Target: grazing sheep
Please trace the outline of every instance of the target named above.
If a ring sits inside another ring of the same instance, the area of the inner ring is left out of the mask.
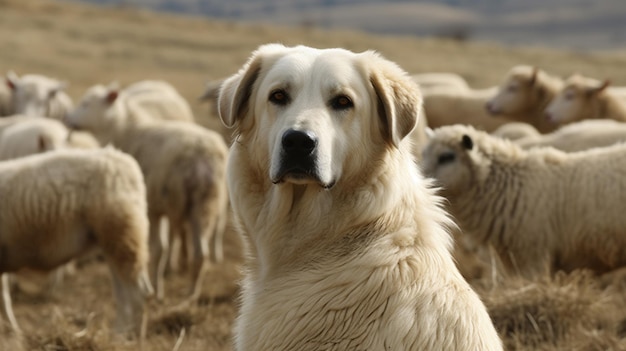
[[[129,122],[130,115],[108,94],[102,94],[99,101],[90,89],[78,107],[68,118],[68,123],[76,128],[89,131],[104,145],[110,143],[133,156],[138,162],[145,176],[147,187],[151,250],[151,275],[159,298],[163,298],[163,272],[166,266],[168,239],[159,229],[160,218],[167,218],[172,232],[178,235],[185,232],[190,235],[187,241],[193,244],[191,277],[192,281],[192,296],[197,296],[200,292],[203,276],[207,268],[207,256],[211,248],[210,257],[212,262],[222,261],[222,238],[226,223],[228,201],[225,172],[228,149],[222,137],[217,133],[191,123],[176,121],[149,122],[152,118],[140,115],[141,111],[133,111],[135,121],[145,121],[138,124]]]
[[[6,160],[62,148],[67,147],[67,140],[69,136],[69,132],[65,125],[58,121],[49,118],[39,117],[23,117],[12,122],[0,131],[0,160]]]
[[[63,120],[68,112],[74,107],[71,98],[63,91],[66,87],[67,83],[58,81],[54,79],[41,75],[31,74],[20,77],[13,72],[9,72],[6,77],[7,84],[11,91],[14,113],[19,114],[36,117],[49,117],[59,120]]]
[[[53,153],[45,153],[8,161],[0,162],[0,196],[4,205],[0,209],[0,271],[2,275],[3,315],[18,330],[18,326],[12,313],[7,274],[25,268],[40,270],[50,270],[63,264],[92,248],[99,248],[107,259],[113,279],[113,287],[117,308],[117,318],[115,329],[119,331],[139,331],[142,319],[144,298],[152,294],[152,287],[148,277],[148,227],[145,185],[141,172],[135,160],[121,152],[109,148],[94,150],[60,150]]]
[[[100,116],[105,119],[110,119],[120,124],[119,129],[155,120],[170,120],[193,121],[193,115],[187,102],[168,83],[157,81],[141,81],[120,90],[115,82],[108,86],[96,85],[88,89],[77,106],[69,115],[81,115],[88,114]],[[67,123],[71,125],[72,119],[68,117]],[[111,136],[105,138],[111,141]]]
[[[12,97],[12,93],[9,88],[8,81],[4,77],[0,77],[0,117],[9,116],[15,113],[14,112]]]
[[[142,110],[156,119],[165,120],[194,121],[192,110],[188,103],[172,85],[164,81],[148,80],[144,80],[132,84],[122,90],[123,94],[134,104],[141,107]]]
[[[66,142],[67,146],[74,148],[83,149],[92,149],[101,147],[99,142],[90,132],[82,131],[70,130],[68,134]]]
[[[537,137],[541,135],[537,129],[531,125],[527,123],[521,122],[510,122],[499,127],[491,133],[491,135],[505,139],[516,141],[517,140]]]
[[[511,120],[505,117],[501,118],[495,118],[485,111],[485,103],[496,93],[496,88],[492,88],[477,90],[462,90],[446,88],[434,88],[424,92],[424,110],[428,119],[430,128],[436,128],[441,126],[461,123],[473,125],[477,128],[490,132]]]
[[[613,120],[601,119],[597,120],[586,120],[562,126],[562,127],[551,133],[537,136],[533,136],[515,140],[515,143],[526,149],[537,147],[552,147],[567,152],[573,152],[582,151],[597,147],[603,147],[626,141],[626,123]]]
[[[426,174],[436,179],[443,188],[442,193],[449,201],[451,213],[458,221],[462,230],[476,243],[492,245],[507,268],[525,275],[531,275],[544,271],[546,263],[552,270],[570,271],[579,268],[589,268],[600,273],[626,265],[626,218],[622,209],[626,199],[626,144],[568,154],[552,148],[523,149],[512,142],[494,137],[468,126],[447,126],[436,130],[424,153],[422,166]]]
[[[410,77],[417,83],[423,91],[425,91],[434,88],[439,88],[444,87],[454,89],[461,91],[469,90],[469,87],[467,83],[464,78],[457,74],[451,73],[423,73],[419,74],[415,74]]]
[[[608,80],[603,82],[590,78],[585,77],[578,74],[574,74],[567,79],[563,88],[560,92],[546,108],[546,115],[550,122],[556,125],[561,125],[585,119],[601,119],[606,118],[621,121],[626,121],[626,99],[619,89],[623,88],[612,89],[609,87],[610,83]]]
[[[520,65],[512,68],[499,88],[497,94],[487,102],[485,107],[490,114],[496,117],[503,115],[518,121],[529,123],[542,133],[546,133],[552,131],[556,128],[554,124],[550,123],[545,116],[545,109],[562,87],[563,83],[560,78],[551,76],[544,71],[534,67],[524,65]]]

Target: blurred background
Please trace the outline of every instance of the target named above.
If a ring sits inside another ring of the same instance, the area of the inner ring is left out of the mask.
[[[218,0],[86,0],[93,3],[150,9],[187,14],[200,14],[211,18],[236,21],[318,27],[327,29],[336,28],[346,28],[364,30],[373,33],[447,37],[462,40],[492,41],[508,45],[548,46],[579,51],[596,50],[613,50],[624,48],[626,41],[626,2],[622,0],[435,0],[420,1],[398,0]]]

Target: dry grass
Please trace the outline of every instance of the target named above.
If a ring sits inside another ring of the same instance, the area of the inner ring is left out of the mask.
[[[34,0],[0,0],[0,73],[12,69],[19,73],[34,72],[64,79],[71,83],[69,93],[77,100],[89,85],[117,80],[124,84],[145,78],[164,79],[175,85],[192,104],[198,120],[209,127],[220,128],[210,109],[194,102],[201,93],[206,80],[224,77],[235,72],[257,46],[268,41],[327,47],[339,46],[354,50],[376,49],[412,73],[431,71],[450,71],[462,74],[472,85],[480,87],[496,84],[512,65],[524,63],[537,65],[556,74],[566,75],[576,71],[600,78],[611,77],[615,84],[626,85],[626,54],[576,54],[546,49],[509,49],[487,44],[466,44],[408,37],[382,37],[350,32],[326,32],[314,29],[248,26],[140,12],[96,8],[84,5]],[[113,336],[108,327],[114,313],[108,271],[102,263],[92,261],[70,277],[51,298],[34,297],[17,292],[14,297],[15,313],[25,332],[23,336],[12,335],[6,328],[0,328],[0,350],[230,350],[230,329],[236,312],[236,283],[242,258],[239,237],[231,231],[226,242],[226,261],[213,268],[205,281],[203,298],[194,305],[181,305],[189,283],[187,278],[173,273],[167,280],[167,298],[163,303],[150,303],[146,339],[142,345],[136,340],[127,340]],[[606,282],[582,273],[531,281],[503,277],[496,285],[472,281],[483,297],[509,350],[626,350],[626,311],[624,278]]]

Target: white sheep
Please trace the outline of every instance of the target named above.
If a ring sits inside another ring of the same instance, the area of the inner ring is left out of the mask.
[[[19,330],[11,307],[7,274],[25,268],[39,270],[53,269],[93,248],[99,248],[104,254],[111,272],[117,308],[117,318],[115,329],[119,331],[139,331],[143,314],[144,298],[154,293],[148,275],[148,229],[146,192],[143,178],[137,162],[127,155],[111,148],[93,150],[61,150],[0,162],[0,195],[3,205],[0,209],[0,271],[2,275],[3,315],[15,328]]]
[[[203,275],[207,267],[207,257],[210,253],[211,262],[222,261],[222,238],[226,223],[228,201],[225,172],[228,149],[221,135],[197,125],[179,121],[160,121],[156,123],[149,117],[140,115],[144,111],[132,110],[134,122],[129,122],[130,112],[119,107],[109,94],[102,94],[100,101],[91,89],[78,107],[68,118],[68,123],[78,129],[90,131],[104,145],[110,143],[136,158],[144,174],[147,186],[151,239],[151,275],[159,298],[163,298],[163,273],[167,260],[168,239],[160,229],[160,218],[167,218],[173,234],[189,233],[189,242],[193,244],[192,263],[192,297],[200,293]]]
[[[493,117],[486,111],[485,106],[486,102],[496,93],[496,88],[459,90],[455,88],[434,88],[424,91],[424,109],[430,128],[436,128],[441,126],[461,123],[473,125],[477,128],[490,132],[502,125],[512,121],[506,117],[500,118]]]
[[[524,65],[519,65],[512,68],[508,73],[504,81],[500,86],[496,95],[487,102],[485,107],[489,113],[496,117],[503,115],[518,121],[529,123],[543,133],[549,132],[555,129],[555,125],[549,122],[545,115],[545,109],[562,87],[563,82],[560,78],[549,75],[546,72],[535,67]]]
[[[513,140],[529,139],[537,137],[541,135],[537,129],[531,125],[527,123],[521,122],[511,122],[503,125],[499,127],[490,134],[504,139]]]
[[[465,79],[459,75],[454,73],[436,73],[425,73],[415,74],[411,76],[411,79],[417,83],[423,91],[425,91],[434,88],[440,88],[442,87],[454,89],[461,91],[469,90],[469,87]]]
[[[449,200],[450,210],[462,229],[475,243],[492,245],[507,268],[525,275],[532,275],[543,270],[546,264],[553,270],[571,270],[579,268],[587,268],[602,272],[626,265],[626,218],[622,209],[626,199],[626,144],[569,154],[552,148],[523,149],[512,142],[491,136],[468,126],[456,125],[437,129],[424,152],[422,166],[426,174],[436,179],[443,188],[442,193]]]
[[[68,84],[42,75],[32,74],[24,75],[20,77],[11,71],[6,75],[6,80],[11,92],[13,107],[13,113],[37,117],[49,117],[59,120],[63,120],[68,112],[73,108],[73,103],[71,99],[64,91]]]
[[[551,133],[540,135],[527,137],[515,140],[515,143],[526,149],[537,147],[552,147],[563,151],[570,152],[584,151],[591,148],[608,146],[622,142],[626,142],[626,123],[608,119],[600,119],[596,120],[585,120],[565,125]]]
[[[150,80],[144,80],[132,84],[121,91],[130,101],[138,106],[154,118],[162,120],[194,121],[193,113],[188,103],[172,85],[164,81]]]
[[[0,160],[6,160],[62,148],[66,147],[69,134],[69,130],[61,122],[49,118],[39,117],[20,117],[22,118],[12,119],[6,122],[13,121],[0,131]]]
[[[560,92],[546,108],[546,114],[551,123],[557,125],[561,125],[585,119],[601,119],[606,118],[621,121],[626,121],[626,99],[621,88],[612,89],[608,80],[603,82],[577,74],[574,74],[567,79],[563,88]]]

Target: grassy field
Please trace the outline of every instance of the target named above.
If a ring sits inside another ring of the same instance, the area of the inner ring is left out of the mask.
[[[327,47],[342,47],[358,51],[372,49],[397,62],[409,72],[450,71],[462,74],[472,86],[483,87],[497,84],[510,67],[517,64],[533,64],[559,76],[578,72],[599,78],[611,78],[616,85],[626,85],[626,55],[610,54],[577,54],[547,49],[509,49],[489,44],[463,43],[411,37],[385,37],[345,31],[328,32],[310,28],[289,28],[242,25],[210,21],[201,18],[179,17],[133,10],[109,9],[56,1],[21,0],[0,0],[0,72],[39,73],[70,82],[69,94],[76,100],[93,84],[115,81],[126,84],[142,79],[163,79],[172,83],[191,103],[199,123],[224,132],[208,106],[199,104],[196,99],[201,94],[206,81],[227,76],[235,72],[258,45],[269,42]],[[17,291],[14,297],[15,313],[25,332],[23,336],[15,336],[5,328],[0,328],[0,350],[230,350],[230,331],[236,311],[237,280],[242,259],[240,240],[231,229],[226,242],[226,262],[213,268],[205,280],[204,295],[196,305],[181,306],[188,284],[188,278],[172,273],[167,280],[167,299],[161,303],[151,303],[148,324],[148,336],[141,346],[137,341],[122,340],[109,333],[108,324],[113,318],[113,303],[107,268],[98,261],[85,264],[49,297],[35,296]],[[509,350],[626,350],[626,281],[621,276],[596,278],[584,273],[551,277],[529,282],[487,271],[483,278],[469,280],[483,297]],[[461,260],[460,265],[466,268],[469,264]]]

